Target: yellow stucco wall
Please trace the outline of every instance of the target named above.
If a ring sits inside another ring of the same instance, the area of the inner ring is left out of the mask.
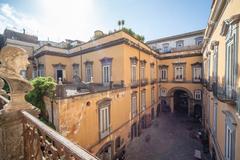
[[[218,12],[219,18],[217,22],[216,20],[215,26],[212,33],[209,38],[209,40],[204,51],[204,58],[205,64],[210,56],[211,58],[210,74],[212,77],[213,67],[213,50],[209,47],[211,46],[211,42],[215,41],[219,41],[218,50],[218,83],[223,84],[225,77],[225,65],[226,58],[225,60],[226,46],[226,37],[220,35],[224,21],[230,18],[234,15],[240,14],[240,0],[232,0],[230,1],[226,1],[227,5],[223,9],[222,13]],[[235,159],[240,159],[240,127],[239,129],[240,122],[240,118],[236,114],[237,110],[236,105],[231,105],[218,100],[217,123],[217,137],[210,137],[210,144],[213,143],[214,139],[216,140],[216,144],[210,146],[216,149],[220,148],[221,155],[224,156],[225,154],[225,122],[226,116],[223,112],[227,111],[231,113],[235,119],[237,124],[236,125]],[[205,105],[204,111],[205,115],[210,115],[210,128],[206,127],[210,133],[213,128],[213,118],[214,114],[213,105],[214,96],[211,92],[204,88],[204,95],[210,96],[210,113],[208,113],[207,106],[208,105],[205,101]],[[215,9],[220,0],[216,0],[211,12],[210,19],[216,14]],[[205,79],[207,79],[207,73],[209,69],[206,64],[205,67]],[[238,55],[240,50],[239,39],[240,35],[238,31]],[[239,79],[238,77],[237,87],[238,88],[240,83]],[[209,56],[206,55],[207,52],[211,52]],[[240,60],[240,56],[238,56],[238,64]],[[205,121],[206,126],[208,126],[207,121]],[[206,29],[209,30],[210,26]],[[238,76],[240,72],[238,71]],[[239,27],[239,21],[238,24]]]

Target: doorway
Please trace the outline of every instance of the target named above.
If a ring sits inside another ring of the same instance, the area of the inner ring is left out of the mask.
[[[186,115],[188,114],[189,98],[188,93],[186,91],[180,90],[176,90],[174,93],[174,110],[176,113],[180,113]]]

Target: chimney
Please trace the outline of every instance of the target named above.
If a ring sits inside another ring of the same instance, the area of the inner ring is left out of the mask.
[[[23,34],[25,34],[25,29],[23,27]]]

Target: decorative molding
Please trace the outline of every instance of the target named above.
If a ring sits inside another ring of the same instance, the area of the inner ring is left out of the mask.
[[[65,68],[67,66],[61,63],[57,63],[59,64],[52,64],[52,65],[54,68],[59,66],[63,68]]]
[[[148,62],[145,60],[140,60],[140,63],[144,65]]]
[[[138,59],[135,55],[134,57],[130,57],[131,64],[132,63],[137,64],[138,60]]]
[[[101,63],[106,64],[111,64],[113,59],[112,57],[105,57],[101,59],[100,58]]]
[[[197,62],[192,64],[191,65],[195,67],[196,66],[202,66],[202,63],[201,62]]]
[[[93,61],[86,60],[84,63],[86,65],[90,64],[91,66],[93,63]]]
[[[219,41],[214,40],[214,41],[211,42],[210,47],[211,50],[214,50],[214,47],[219,45]]]
[[[233,25],[239,22],[240,20],[240,14],[236,14],[238,15],[234,15],[230,18],[224,21],[223,20],[222,28],[220,34],[222,36],[226,36],[227,33],[230,26],[231,25]]]
[[[97,106],[99,106],[101,109],[101,106],[105,105],[109,105],[110,106],[112,99],[110,98],[104,98],[96,102]]]
[[[164,68],[168,68],[170,66],[166,65],[159,65],[159,68],[163,69]]]

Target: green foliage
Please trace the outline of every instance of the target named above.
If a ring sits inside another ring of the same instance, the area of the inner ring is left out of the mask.
[[[3,90],[7,91],[5,92],[8,93],[10,92],[10,88],[7,82],[3,79],[4,81],[4,85]]]
[[[30,103],[35,106],[41,110],[41,112],[40,116],[46,117],[46,110],[44,100],[44,96],[48,96],[51,99],[53,99],[55,94],[56,84],[54,81],[54,79],[50,77],[37,77],[31,81],[31,83],[34,88],[33,90],[29,92],[26,96],[26,100]]]
[[[143,35],[136,34],[131,28],[125,28],[125,26],[122,30],[127,33],[139,40],[139,41],[144,42],[145,38]]]

